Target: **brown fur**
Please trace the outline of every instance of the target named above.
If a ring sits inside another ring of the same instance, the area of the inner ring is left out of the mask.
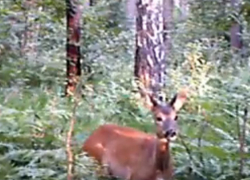
[[[168,103],[160,103],[152,96],[148,94],[148,98],[151,102],[149,107],[154,116],[156,127],[156,136],[139,131],[132,128],[119,126],[118,125],[110,124],[101,126],[96,130],[93,133],[86,141],[83,146],[83,150],[93,157],[102,165],[107,167],[108,174],[127,180],[157,180],[159,179],[168,180],[172,179],[173,171],[170,154],[169,141],[175,139],[178,133],[177,122],[177,113],[187,99],[187,94],[185,90],[178,94]]]
[[[83,146],[83,150],[96,159],[100,164],[107,165],[111,174],[116,177],[129,180],[155,180],[160,177],[166,180],[171,179],[172,175],[172,167],[169,149],[169,144],[165,141],[163,142],[159,139],[154,136],[128,127],[124,127],[112,124],[108,124],[99,127],[86,141]]]

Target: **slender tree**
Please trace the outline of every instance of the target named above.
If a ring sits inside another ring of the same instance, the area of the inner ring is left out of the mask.
[[[238,21],[238,19],[234,19],[231,27],[230,32],[231,35],[230,40],[231,48],[234,49],[241,49],[242,47],[242,41],[240,33],[241,33],[241,27]],[[240,8],[241,0],[231,0],[231,4],[232,8],[236,15],[236,17],[238,16]]]
[[[81,60],[80,47],[80,23],[82,11],[82,7],[79,4],[78,0],[66,0],[66,4],[67,30],[67,43],[66,47],[67,51],[67,70],[66,74],[67,76],[67,80],[66,91],[65,92],[66,96],[71,95],[75,92],[78,81],[81,74],[81,63],[80,58]]]
[[[81,65],[80,58],[81,60],[80,49],[80,21],[83,7],[79,4],[78,0],[66,0],[66,4],[67,30],[67,46],[66,44],[67,52],[67,80],[66,91],[65,93],[67,96],[72,95],[74,100],[74,106],[72,110],[72,116],[70,120],[69,130],[68,130],[66,142],[66,148],[68,164],[67,169],[67,180],[73,180],[74,178],[74,154],[72,148],[72,139],[74,130],[74,126],[76,121],[76,119],[75,115],[79,97],[78,99],[79,94],[77,91],[77,86],[79,85],[79,81],[81,73]]]
[[[165,83],[164,83],[166,63],[165,58],[166,55],[165,50],[165,46],[163,32],[164,28],[163,13],[163,0],[137,0],[136,5],[137,9],[136,26],[136,41],[135,64],[134,72],[136,79],[137,77],[141,85],[145,86],[142,88],[140,88],[140,92],[143,98],[145,98],[145,93],[143,89],[149,90],[158,96],[158,95]]]
[[[24,14],[24,18],[25,18],[24,22],[25,24],[25,28],[21,35],[21,39],[20,44],[21,48],[21,55],[28,59],[26,60],[34,61],[37,54],[37,44],[40,26],[40,25],[37,20],[36,22],[36,17],[34,14],[42,10],[42,7],[39,6],[35,0],[26,0],[22,2],[22,6]]]

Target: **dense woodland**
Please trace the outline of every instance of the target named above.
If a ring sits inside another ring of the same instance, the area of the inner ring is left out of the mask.
[[[71,144],[74,157],[74,169],[75,179],[97,179],[95,163],[82,152],[82,144],[92,131],[100,125],[107,123],[114,123],[135,128],[150,133],[154,133],[154,122],[151,114],[138,99],[138,88],[134,75],[136,31],[135,16],[136,7],[132,0],[101,0],[89,1],[79,0],[76,6],[80,7],[81,11],[79,17],[81,34],[80,39],[81,67],[81,74],[76,89],[78,96],[65,96],[65,88],[67,83],[66,68],[67,21],[66,14],[66,2],[62,0],[0,0],[0,179],[13,180],[29,179],[46,180],[56,180],[67,179],[67,170],[68,160],[66,150],[66,141],[71,121],[75,122]],[[165,84],[162,89],[167,99],[171,97],[183,87],[191,87],[191,94],[186,104],[180,112],[178,122],[180,130],[180,134],[177,140],[171,144],[171,149],[175,167],[175,179],[182,180],[250,180],[250,105],[250,77],[249,73],[250,59],[250,0],[165,0],[168,9],[165,14],[167,24],[166,65]]]

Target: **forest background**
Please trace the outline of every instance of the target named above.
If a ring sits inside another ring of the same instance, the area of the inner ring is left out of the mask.
[[[176,169],[176,179],[205,180],[217,180],[250,179],[250,122],[249,118],[250,84],[249,68],[250,64],[250,2],[246,0],[185,0],[173,2],[172,7],[172,21],[168,32],[171,43],[171,48],[167,54],[168,59],[166,85],[164,91],[169,99],[183,86],[190,86],[193,90],[192,96],[180,114],[179,121],[181,135],[176,142],[171,145]],[[65,141],[73,110],[74,103],[72,99],[63,97],[65,92],[66,72],[66,53],[65,49],[67,33],[66,28],[66,5],[64,0],[1,0],[0,5],[0,179],[12,180],[27,179],[58,180],[67,178],[67,156],[65,150]],[[73,146],[75,157],[75,174],[78,179],[96,179],[94,168],[88,158],[82,155],[81,148],[83,142],[96,127],[107,122],[111,122],[132,127],[153,133],[153,121],[150,112],[137,103],[137,88],[134,79],[135,28],[133,16],[134,10],[133,1],[101,0],[90,3],[82,0],[83,10],[81,21],[81,37],[82,71],[81,81],[82,97],[76,109],[76,124],[74,129]]]

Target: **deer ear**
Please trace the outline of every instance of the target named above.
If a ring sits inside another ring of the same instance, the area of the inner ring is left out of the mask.
[[[150,100],[150,101],[154,107],[158,105],[158,101],[155,96],[151,95],[149,96]]]
[[[145,104],[148,109],[153,110],[154,107],[158,106],[159,103],[156,97],[152,94],[147,94],[146,99],[146,104]]]
[[[186,89],[184,89],[181,91],[173,97],[169,104],[173,107],[175,111],[179,111],[185,102],[186,102],[188,94],[188,90]]]

